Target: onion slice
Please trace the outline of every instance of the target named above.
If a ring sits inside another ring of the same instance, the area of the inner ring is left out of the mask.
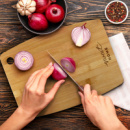
[[[52,74],[53,79],[57,80],[61,80],[67,78],[67,75],[57,63],[55,63],[53,64],[54,70]]]
[[[75,72],[76,66],[75,62],[72,58],[66,57],[61,59],[61,63],[62,67],[66,69],[67,71],[71,73]]]
[[[33,54],[28,53],[30,52],[24,51],[19,51],[21,52],[17,53],[14,59],[15,66],[20,70],[22,71],[26,71],[30,69],[33,65],[34,61],[34,59],[32,55]]]

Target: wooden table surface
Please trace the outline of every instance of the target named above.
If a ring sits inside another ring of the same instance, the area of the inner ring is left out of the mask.
[[[130,15],[128,18],[126,22],[120,25],[113,25],[109,23],[106,19],[104,15],[104,9],[106,5],[110,0],[67,0],[68,8],[68,14],[66,20],[67,21],[63,24],[66,26],[72,24],[76,22],[80,22],[86,20],[90,20],[94,19],[99,18],[102,20],[108,35],[109,36],[111,36],[120,32],[123,32],[129,46],[130,48]],[[16,4],[18,0],[0,0],[0,54],[13,47],[37,35],[35,35],[29,32],[25,29],[23,27],[20,23],[17,17],[16,10],[11,7]],[[80,105],[73,108],[60,112],[42,117],[37,118],[23,129],[28,130],[32,129],[37,129],[39,130],[44,129],[49,130],[47,129],[64,130],[68,129],[73,130],[79,129],[82,130],[86,129],[89,130],[95,130],[97,129],[84,114],[83,112],[82,105]],[[5,74],[1,64],[0,62],[0,124],[1,124],[14,112],[17,107],[15,100],[12,93]],[[127,111],[120,108],[116,107],[116,109],[118,117],[129,130],[130,128],[130,112]],[[130,11],[130,4],[129,0],[123,0],[128,6]]]

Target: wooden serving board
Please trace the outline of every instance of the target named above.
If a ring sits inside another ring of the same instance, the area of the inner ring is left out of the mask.
[[[45,67],[52,61],[53,61],[45,50],[49,50],[49,51],[56,59],[59,63],[61,58],[66,57],[73,57],[76,62],[77,67],[76,72],[70,75],[81,85],[85,85],[86,83],[90,83],[93,89],[95,89],[101,94],[105,93],[118,86],[123,83],[123,78],[111,47],[109,41],[102,23],[99,19],[95,20],[87,21],[78,23],[68,26],[64,26],[56,32],[49,35],[43,36],[38,36],[31,39],[5,52],[0,56],[2,64],[9,82],[11,88],[15,98],[18,105],[20,105],[23,91],[26,83],[29,77],[33,72],[37,70]],[[60,111],[80,104],[80,98],[77,92],[78,90],[77,86],[70,80],[72,79],[67,78],[66,81],[59,90],[54,99],[39,115],[45,115]],[[19,51],[29,51],[33,56],[35,61],[33,67],[28,71],[24,72],[20,71],[16,68],[14,64],[8,64],[6,60],[10,57],[14,58]],[[81,48],[77,48],[74,44],[71,39],[71,32],[74,27],[84,25],[82,24],[87,22],[86,27],[90,30],[92,35],[91,39],[88,44]],[[50,77],[47,82],[45,91],[48,92],[56,81]]]

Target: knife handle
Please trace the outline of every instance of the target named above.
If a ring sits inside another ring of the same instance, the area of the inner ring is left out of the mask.
[[[83,93],[84,91],[84,87],[83,86],[79,86],[79,90]]]

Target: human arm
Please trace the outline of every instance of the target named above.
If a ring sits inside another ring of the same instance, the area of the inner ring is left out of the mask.
[[[61,80],[56,83],[48,93],[45,93],[45,85],[48,78],[52,73],[54,69],[55,68],[51,65],[53,64],[51,62],[46,68],[39,70],[33,73],[26,84],[25,87],[23,94],[22,101],[20,105],[16,110],[10,117],[7,121],[4,122],[0,128],[0,130],[9,130],[7,129],[14,130],[18,130],[23,128],[24,127],[34,119],[38,115],[40,111],[44,109],[53,99],[60,86],[64,81],[65,80]]]
[[[83,103],[84,112],[89,119],[90,119],[93,124],[102,130],[127,130],[127,128],[121,123],[116,114],[115,108],[113,104],[111,99],[108,97],[103,96],[99,95],[98,95],[96,90],[92,90],[91,92],[91,88],[90,85],[86,84],[84,88],[84,92],[79,92],[79,94],[81,97],[82,105]]]

